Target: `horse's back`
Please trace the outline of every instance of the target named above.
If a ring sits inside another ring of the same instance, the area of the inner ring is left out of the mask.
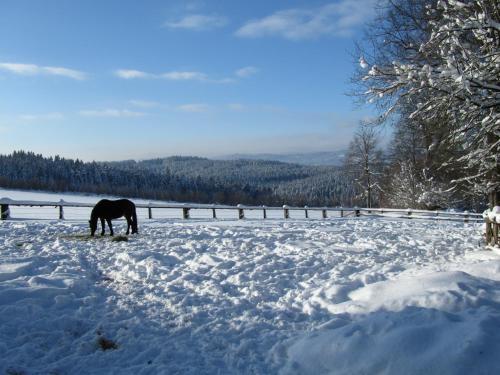
[[[135,204],[131,201],[127,199],[111,200],[105,199],[101,199],[95,206],[93,210],[97,216],[107,218],[118,218],[125,215],[131,215],[135,210]]]

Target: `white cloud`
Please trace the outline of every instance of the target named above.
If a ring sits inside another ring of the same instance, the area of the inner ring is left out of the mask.
[[[45,120],[59,120],[64,118],[64,114],[57,112],[50,112],[52,113],[38,114],[22,114],[18,117],[22,120],[28,121]]]
[[[177,81],[186,81],[190,80],[199,81],[208,81],[207,75],[201,72],[191,71],[173,71],[159,74],[155,74],[137,70],[131,69],[120,69],[115,71],[115,75],[120,78],[125,79],[142,79],[146,78],[155,79],[163,79]]]
[[[115,75],[121,78],[125,79],[146,78],[150,77],[152,76],[148,73],[136,70],[119,69],[115,71]]]
[[[181,105],[177,107],[177,110],[184,112],[199,113],[208,112],[211,108],[209,105],[200,103],[193,103],[191,104],[187,104]]]
[[[296,8],[279,11],[264,18],[252,20],[248,22],[236,31],[236,35],[242,37],[249,37],[253,38],[267,36],[278,36],[293,40],[312,39],[327,35],[332,35],[343,36],[350,35],[355,27],[361,25],[373,16],[375,7],[376,0],[343,0],[339,2],[327,4],[320,7],[304,9],[300,9]]]
[[[160,103],[154,101],[140,100],[129,100],[129,103],[137,107],[144,108],[151,108],[160,106]]]
[[[235,75],[241,78],[245,78],[253,75],[259,72],[259,69],[255,67],[251,66],[247,66],[237,70],[235,73]]]
[[[227,18],[217,15],[190,14],[178,20],[173,20],[167,21],[162,25],[165,27],[177,29],[184,29],[200,31],[223,27],[228,23]]]
[[[101,110],[83,110],[79,111],[80,116],[93,117],[110,117],[117,118],[121,117],[122,118],[141,117],[147,115],[142,112],[131,111],[127,109],[105,109]]]
[[[8,62],[0,63],[0,70],[8,71],[8,72],[20,75],[49,75],[60,76],[77,80],[83,80],[87,77],[86,73],[79,71],[62,67],[43,66],[39,66],[34,64],[12,63]]]
[[[174,71],[170,72],[164,73],[158,77],[170,80],[190,80],[203,81],[207,80],[207,78],[206,74],[200,72],[192,71]]]
[[[248,108],[244,105],[239,103],[231,103],[227,106],[230,110],[239,112],[242,111],[243,111]]]

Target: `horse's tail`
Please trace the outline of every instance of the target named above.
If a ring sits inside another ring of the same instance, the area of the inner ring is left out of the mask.
[[[132,229],[133,233],[138,233],[138,221],[136,211],[136,209],[135,204],[132,210]]]

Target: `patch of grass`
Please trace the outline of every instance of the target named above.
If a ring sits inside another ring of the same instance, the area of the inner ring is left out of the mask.
[[[118,348],[118,347],[117,343],[112,340],[106,338],[102,336],[100,336],[97,341],[97,343],[100,349],[104,351],[109,350],[114,350]]]
[[[58,238],[70,240],[87,241],[93,240],[99,237],[97,236],[93,237],[88,234],[70,234],[66,235],[62,235]]]
[[[119,235],[112,238],[113,243],[114,242],[126,242],[128,241],[128,237],[123,235]]]

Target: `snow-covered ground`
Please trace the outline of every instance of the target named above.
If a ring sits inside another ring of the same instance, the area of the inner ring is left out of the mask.
[[[0,373],[15,374],[337,374],[492,374],[497,372],[497,354],[500,349],[500,255],[482,248],[480,224],[404,220],[385,218],[319,220],[204,220],[184,221],[180,219],[141,220],[138,235],[129,237],[129,242],[113,242],[109,237],[88,239],[86,221],[14,220],[0,222]],[[115,233],[125,232],[124,222],[117,222]]]

